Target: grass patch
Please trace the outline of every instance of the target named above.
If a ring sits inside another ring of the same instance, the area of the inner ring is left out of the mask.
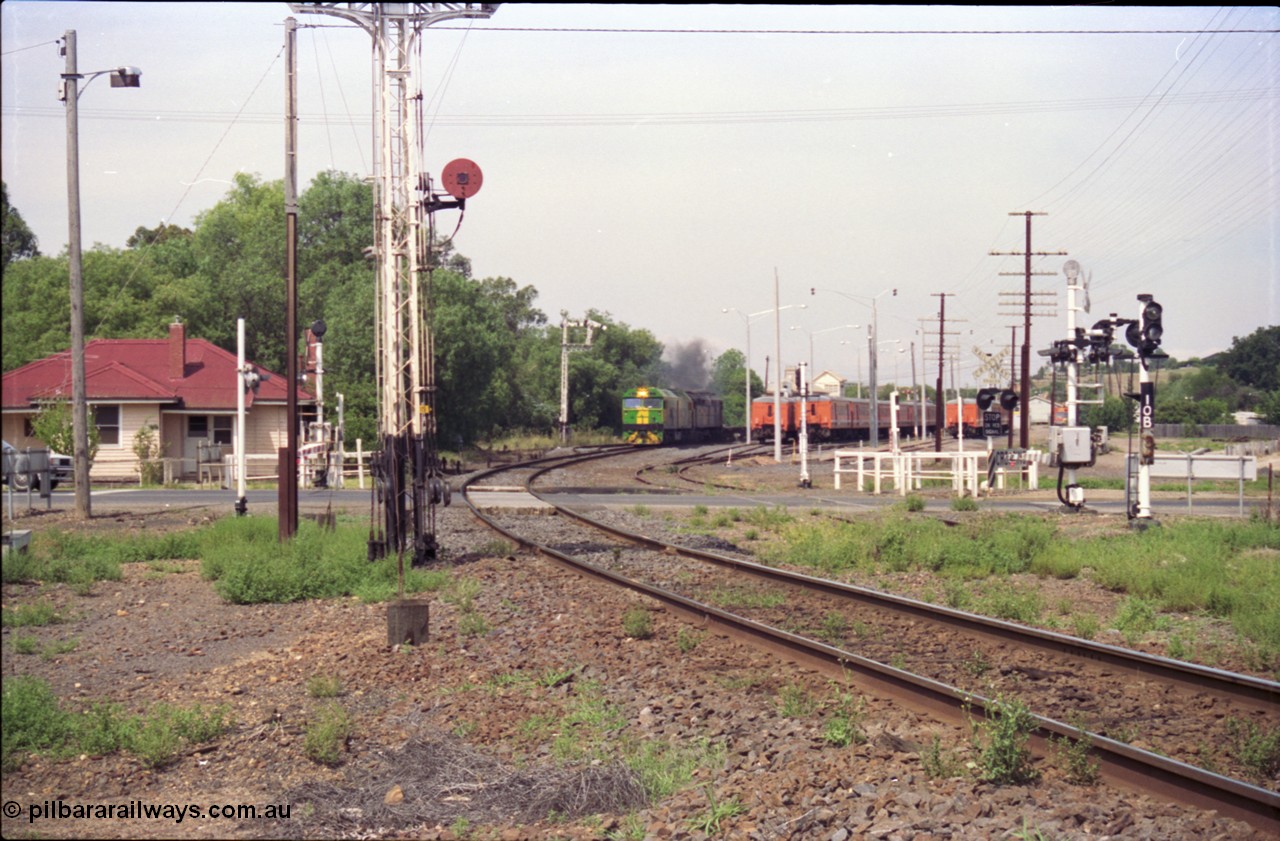
[[[653,622],[651,613],[643,607],[632,607],[625,612],[622,619],[623,631],[629,637],[636,639],[650,639],[653,634]]]
[[[352,733],[353,723],[349,714],[337,702],[329,702],[320,707],[309,723],[304,734],[304,751],[307,757],[318,764],[333,766],[339,764],[347,739]]]
[[[344,694],[344,688],[341,681],[337,676],[317,674],[310,677],[307,682],[307,694],[314,698],[333,698]]]
[[[786,684],[779,690],[777,707],[780,714],[789,718],[797,718],[806,717],[814,713],[818,705],[806,688],[795,684]]]
[[[741,587],[717,588],[710,593],[710,601],[717,606],[730,609],[755,608],[772,608],[780,606],[786,602],[785,594],[777,591],[770,591]]]
[[[191,530],[161,534],[137,533],[115,535],[105,534],[88,535],[56,528],[52,528],[34,534],[30,551],[23,553],[12,553],[4,558],[1,577],[4,583],[30,582],[34,581],[77,584],[85,584],[103,580],[120,580],[122,576],[120,566],[125,563],[152,562],[193,559],[199,557],[201,542],[201,531]]]
[[[1259,725],[1253,721],[1240,719],[1232,717],[1225,721],[1233,755],[1244,765],[1255,782],[1262,784],[1273,779],[1280,771],[1280,726],[1270,728]]]
[[[861,698],[856,699],[848,693],[839,693],[835,699],[835,709],[824,725],[823,730],[823,737],[825,741],[837,747],[846,747],[852,744],[863,744],[868,740],[862,723],[865,717],[865,700]]]
[[[19,605],[13,608],[4,608],[0,613],[0,621],[3,627],[39,627],[66,622],[68,618],[56,610],[52,603],[43,599],[38,601]]]
[[[723,746],[700,738],[692,743],[676,744],[658,741],[644,741],[625,762],[637,776],[650,802],[660,802],[692,783],[695,772],[702,768],[714,769],[723,766],[726,751]]]
[[[1280,525],[1263,520],[1233,521],[1206,518],[1166,522],[1162,528],[1138,532],[1108,533],[1066,540],[1054,518],[982,512],[951,529],[931,517],[911,517],[899,509],[856,521],[807,522],[782,528],[761,553],[766,562],[811,567],[832,578],[852,572],[874,576],[888,572],[931,571],[959,581],[1023,573],[1066,579],[1086,574],[1098,585],[1142,601],[1157,614],[1149,630],[1159,630],[1159,612],[1201,613],[1228,620],[1265,661],[1280,656],[1280,565],[1275,561],[1280,548]],[[1009,592],[988,595],[984,606],[1017,621],[1038,621],[1044,606]],[[948,584],[947,603],[963,610],[980,601]],[[1137,615],[1120,618],[1127,634],[1142,635]],[[1079,636],[1092,636],[1096,628],[1077,628]]]
[[[389,556],[373,563],[367,560],[368,525],[339,522],[335,530],[327,532],[311,521],[301,520],[296,538],[282,544],[278,539],[278,524],[273,517],[240,517],[222,519],[200,532],[199,544],[202,576],[215,582],[215,589],[226,600],[233,603],[283,603],[310,599],[356,596],[367,602],[385,601],[398,595],[397,558]],[[409,595],[448,587],[451,580],[447,572],[406,569],[405,592]]]
[[[931,779],[941,779],[958,777],[965,773],[965,763],[955,750],[943,750],[940,736],[934,734],[929,744],[924,747],[920,754],[922,767],[927,777]]]
[[[999,785],[1029,782],[1037,778],[1038,774],[1031,764],[1032,756],[1027,744],[1036,724],[1029,708],[1019,699],[1007,700],[997,695],[988,708],[988,718],[975,724],[975,737],[980,751],[978,766],[982,779]]]
[[[142,715],[128,715],[118,704],[92,703],[79,712],[66,710],[44,680],[27,676],[12,676],[4,682],[1,716],[4,721],[2,736],[2,764],[5,772],[15,770],[28,752],[46,754],[56,759],[77,754],[103,755],[123,751],[134,754],[147,766],[157,768],[170,764],[190,746],[212,741],[222,735],[230,726],[230,713],[226,707],[207,709],[199,705],[184,707],[158,703]]]

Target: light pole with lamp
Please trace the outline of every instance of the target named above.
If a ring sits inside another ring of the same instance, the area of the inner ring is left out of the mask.
[[[69,265],[73,422],[73,460],[76,515],[81,518],[90,518],[89,456],[83,308],[84,304],[81,239],[78,124],[79,79],[86,78],[85,88],[98,76],[111,74],[111,87],[140,87],[140,70],[135,67],[122,67],[83,74],[78,72],[76,30],[65,30],[62,49],[66,62],[59,93],[66,106],[69,236],[68,251]]]
[[[846,340],[841,340],[840,345],[849,345],[853,347],[855,356],[855,376],[856,398],[862,398],[861,379],[861,363],[860,356],[861,352],[859,343]]]
[[[896,297],[897,288],[886,288],[872,297],[858,296],[832,289],[821,289],[811,286],[811,295],[816,295],[817,291],[821,291],[833,293],[865,305],[868,301],[872,311],[872,321],[868,326],[869,370],[869,381],[873,435],[871,441],[878,447],[880,431],[877,397],[877,366],[876,337],[878,333],[878,317],[877,306],[878,298],[890,293]]]
[[[751,324],[756,319],[775,312],[774,308],[752,313],[744,313],[734,307],[722,308],[722,313],[735,313],[743,319],[746,329],[745,388],[744,417],[745,443],[751,444],[751,420],[750,416],[752,403],[751,394]],[[782,310],[794,308],[807,308],[806,304],[793,304],[781,307]]]
[[[809,358],[810,378],[814,376],[813,372],[816,371],[814,356],[814,344],[813,340],[815,335],[843,329],[859,329],[861,325],[854,324],[850,324],[814,331],[810,331],[800,326],[794,325],[789,328],[791,331],[800,330],[807,334],[809,339]]]

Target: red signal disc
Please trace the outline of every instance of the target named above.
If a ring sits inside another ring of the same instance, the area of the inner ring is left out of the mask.
[[[445,189],[450,195],[457,199],[463,199],[472,197],[478,192],[483,182],[483,178],[480,168],[473,161],[463,158],[452,160],[445,167],[442,174],[442,182]]]

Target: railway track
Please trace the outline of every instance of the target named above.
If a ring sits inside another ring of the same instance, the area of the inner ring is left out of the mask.
[[[510,539],[578,572],[645,594],[692,621],[718,629],[835,676],[852,676],[862,689],[956,724],[997,714],[1002,696],[1018,696],[1036,713],[1032,745],[1043,756],[1053,743],[1085,746],[1098,763],[1101,778],[1163,798],[1218,811],[1280,834],[1280,796],[1275,791],[1196,766],[1197,748],[1218,747],[1224,721],[1273,722],[1280,719],[1280,684],[1068,637],[765,566],[725,554],[669,544],[560,507],[561,518],[476,515]],[[613,454],[598,451],[519,467],[520,483],[530,488],[546,471]],[[581,529],[569,533],[562,521],[572,519]],[[1150,703],[1152,688],[1159,687],[1159,702]]]

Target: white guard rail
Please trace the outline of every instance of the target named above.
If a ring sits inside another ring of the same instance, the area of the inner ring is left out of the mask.
[[[978,497],[987,471],[983,465],[990,455],[984,451],[962,452],[869,452],[858,450],[836,450],[834,454],[834,488],[842,489],[842,475],[856,474],[856,490],[862,491],[868,477],[872,480],[872,494],[882,494],[885,481],[891,481],[899,496],[905,496],[909,489],[920,489],[927,478],[950,482],[956,495],[967,493]],[[1038,484],[1038,457],[1034,454],[1028,454],[1009,465],[1021,475],[1025,468],[1028,488],[1035,489]],[[1004,467],[997,470],[997,486],[1003,487],[1006,474]]]

